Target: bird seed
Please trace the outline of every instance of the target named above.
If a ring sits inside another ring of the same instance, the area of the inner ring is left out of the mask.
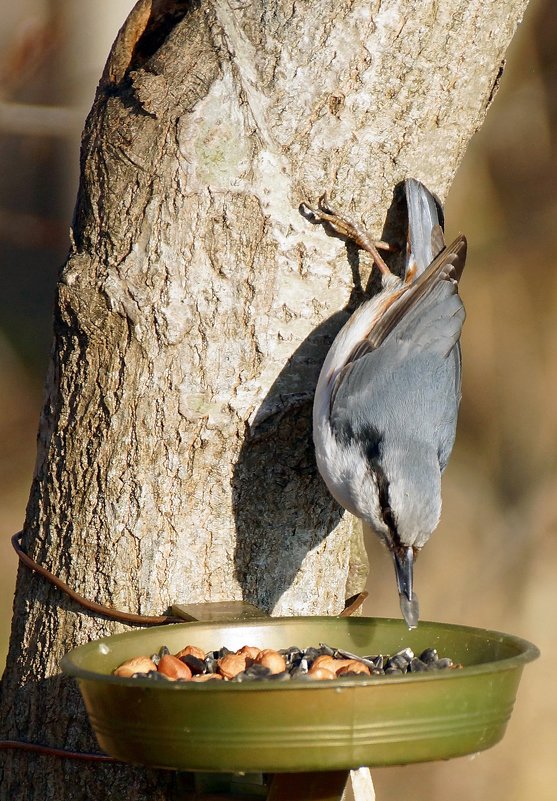
[[[114,675],[123,677],[144,678],[159,681],[197,682],[215,679],[239,683],[265,681],[301,681],[363,679],[380,676],[394,676],[462,668],[449,657],[440,658],[435,648],[427,648],[417,655],[409,647],[392,654],[376,654],[361,656],[320,642],[318,647],[311,646],[304,648],[293,646],[280,650],[264,649],[246,645],[235,652],[225,647],[206,653],[197,647],[190,644],[173,655],[165,644],[152,656],[138,656],[124,662],[114,671]]]

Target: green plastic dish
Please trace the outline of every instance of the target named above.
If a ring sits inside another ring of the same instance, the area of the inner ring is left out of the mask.
[[[455,625],[421,622],[416,630],[409,631],[401,620],[370,618],[307,617],[303,618],[269,618],[241,623],[187,623],[129,632],[90,642],[69,652],[62,661],[62,670],[77,679],[91,723],[102,750],[120,760],[159,768],[224,772],[288,772],[348,769],[447,759],[487,749],[502,738],[512,711],[523,666],[540,654],[535,646],[512,635]],[[141,679],[121,679],[109,674],[128,657],[156,652],[164,643],[174,652],[191,643],[207,651],[225,646],[234,650],[246,644],[269,648],[304,647],[322,642],[360,654],[391,653],[409,645],[416,653],[430,646],[464,665],[463,669],[357,680],[271,683],[154,683]]]

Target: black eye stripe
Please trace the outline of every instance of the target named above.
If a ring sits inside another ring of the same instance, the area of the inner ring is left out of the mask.
[[[372,462],[371,468],[374,472],[377,483],[377,490],[379,497],[379,507],[381,510],[381,516],[385,524],[391,533],[394,540],[398,542],[398,533],[396,529],[396,523],[394,514],[389,501],[389,483],[385,474],[376,461],[374,465]]]
[[[389,482],[383,470],[377,461],[374,460],[369,462],[371,469],[375,476],[378,492],[379,505],[383,521],[391,533],[394,546],[400,546],[400,538],[398,534],[394,513],[390,505],[389,496]]]

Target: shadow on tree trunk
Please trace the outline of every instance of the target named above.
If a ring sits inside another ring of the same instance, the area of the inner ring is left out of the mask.
[[[354,287],[345,310],[334,314],[314,330],[301,344],[277,378],[259,409],[243,444],[234,471],[234,508],[237,536],[235,555],[235,575],[243,590],[243,598],[270,612],[292,584],[306,556],[336,528],[344,512],[332,498],[317,471],[312,438],[312,403],[321,365],[334,338],[356,306],[380,289],[377,273],[373,270],[364,293],[360,274],[359,251],[353,243],[346,242],[347,258],[352,269]],[[387,255],[391,268],[400,275],[404,261],[407,215],[403,181],[395,187],[391,205],[387,213],[382,237],[397,247],[397,252]],[[282,549],[285,557],[279,562],[270,557]],[[274,563],[273,581],[263,573]],[[316,520],[327,522],[324,526],[316,527]]]

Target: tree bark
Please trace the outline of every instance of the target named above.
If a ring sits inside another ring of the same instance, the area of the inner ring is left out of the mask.
[[[298,206],[327,190],[337,205],[361,216],[372,233],[379,236],[395,184],[412,174],[444,198],[470,137],[478,129],[497,89],[506,50],[527,0],[416,2],[240,0],[139,0],[115,42],[84,131],[81,181],[68,259],[60,274],[54,324],[54,343],[39,434],[37,464],[26,516],[23,546],[35,558],[89,598],[146,614],[160,614],[172,603],[246,598],[274,614],[338,613],[345,597],[362,585],[361,534],[334,504],[315,471],[310,429],[311,395],[326,350],[371,266],[302,215]],[[75,686],[59,676],[59,659],[70,647],[124,628],[78,609],[41,578],[21,568],[18,576],[10,651],[2,685],[2,736],[81,750],[96,748]],[[167,799],[171,794],[169,774],[122,766],[89,766],[15,751],[2,754],[1,799]]]

